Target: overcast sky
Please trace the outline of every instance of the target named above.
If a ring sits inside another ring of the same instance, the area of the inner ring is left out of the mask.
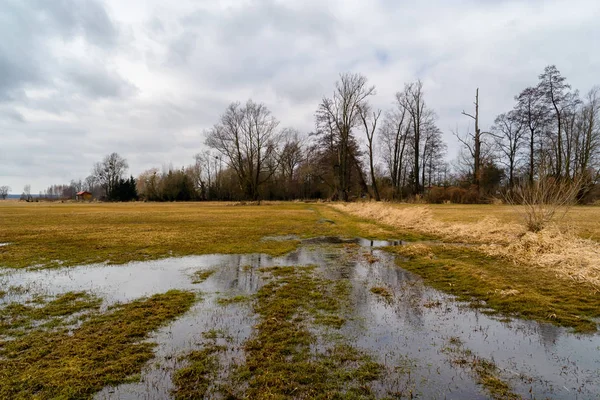
[[[265,103],[284,126],[308,132],[314,128],[314,113],[322,96],[330,95],[340,72],[361,72],[378,88],[373,104],[383,109],[390,107],[394,93],[402,89],[405,82],[423,79],[427,102],[439,115],[438,123],[449,146],[449,158],[455,157],[458,146],[450,130],[467,130],[470,121],[459,113],[471,107],[476,87],[480,88],[482,124],[487,128],[497,114],[512,108],[514,95],[526,86],[535,84],[545,65],[555,64],[574,87],[584,92],[600,82],[600,0],[511,1],[497,0],[462,1],[328,0],[186,1],[108,0],[0,0],[0,185],[9,185],[16,194],[29,182],[34,194],[52,184],[88,176],[94,163],[110,152],[118,152],[128,160],[132,174],[171,163],[176,166],[192,163],[194,154],[204,149],[203,131],[214,124],[228,103],[250,99]]]

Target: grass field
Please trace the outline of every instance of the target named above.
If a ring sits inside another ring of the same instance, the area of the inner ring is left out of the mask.
[[[323,235],[339,235],[348,237],[389,238],[395,234],[394,230],[374,222],[349,217],[329,207],[318,204],[285,203],[274,205],[250,206],[235,206],[230,203],[107,203],[86,204],[36,203],[14,202],[0,202],[0,243],[14,243],[12,246],[0,247],[0,266],[17,268],[36,265],[42,267],[72,265],[96,262],[125,263],[130,261],[196,254],[219,253],[245,253],[258,252],[275,255],[289,252],[299,244],[297,240],[271,241],[261,241],[262,237],[293,235],[308,237]]]
[[[224,203],[128,203],[118,204],[36,203],[0,202],[0,244],[0,268],[54,268],[101,262],[116,264],[188,255],[258,253],[281,255],[296,249],[304,237],[328,236],[415,240],[414,244],[387,248],[389,252],[403,256],[398,265],[421,276],[427,284],[492,313],[542,321],[584,332],[595,332],[600,314],[600,298],[596,281],[600,224],[600,208],[582,207],[573,208],[555,231],[528,236],[519,223],[519,216],[508,206],[409,205],[293,203],[267,203],[259,206]],[[141,341],[153,331],[186,312],[199,297],[188,291],[172,291],[99,311],[100,300],[86,292],[68,293],[61,297],[34,297],[25,304],[7,303],[0,310],[0,395],[15,398],[39,397],[86,398],[106,385],[135,380],[144,363],[152,357],[152,345]],[[354,398],[361,398],[360,388],[380,375],[383,368],[366,355],[340,341],[331,350],[332,358],[310,358],[310,345],[315,339],[309,325],[339,328],[346,322],[339,314],[348,291],[334,281],[315,276],[311,268],[301,269],[267,269],[259,271],[272,282],[257,291],[252,310],[259,317],[256,336],[245,345],[247,364],[233,374],[254,398],[285,398],[289,385],[298,385],[297,396],[311,396],[319,391],[341,396],[344,387],[352,386]],[[189,355],[189,364],[174,377],[177,398],[200,398],[209,386],[210,372],[227,346],[215,343]],[[388,302],[397,295],[384,285],[371,287],[372,294]],[[192,276],[193,284],[201,284],[218,271],[211,269]],[[27,288],[0,287],[0,299]],[[249,299],[242,296],[222,300],[222,306]],[[290,370],[283,376],[278,371],[284,366]]]

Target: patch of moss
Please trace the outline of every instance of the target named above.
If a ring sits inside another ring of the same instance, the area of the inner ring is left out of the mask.
[[[83,322],[81,326],[71,332],[67,329],[62,329],[52,332],[34,330],[23,336],[6,342],[0,350],[0,398],[21,399],[40,398],[83,399],[92,397],[93,393],[108,385],[115,385],[127,381],[132,376],[139,373],[142,367],[153,355],[152,350],[155,344],[143,341],[149,333],[188,310],[196,299],[193,293],[173,290],[166,293],[114,307],[104,314],[96,314]],[[62,307],[59,302],[52,306],[53,312],[58,312]]]
[[[508,262],[502,259],[489,256],[475,249],[462,246],[440,245],[432,245],[424,252],[413,252],[409,246],[399,246],[389,250],[405,257],[408,261],[399,260],[398,265],[423,277],[429,285],[457,296],[459,300],[468,301],[475,307],[486,306],[492,312],[550,323],[561,326],[570,327],[579,332],[593,332],[597,330],[597,323],[592,319],[600,317],[600,298],[597,293],[573,281],[562,279],[549,272]]]

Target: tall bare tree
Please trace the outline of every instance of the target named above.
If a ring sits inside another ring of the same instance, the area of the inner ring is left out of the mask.
[[[268,180],[274,172],[267,161],[271,158],[276,157],[281,136],[277,130],[279,122],[271,113],[265,105],[248,100],[243,106],[239,103],[232,103],[221,117],[220,122],[206,133],[206,144],[221,153],[224,161],[237,175],[240,187],[247,198],[258,201],[260,186]]]
[[[367,139],[370,173],[373,190],[376,201],[380,201],[381,199],[375,174],[374,157],[374,138],[377,127],[377,123],[381,115],[381,110],[376,111],[371,111],[370,107],[366,103],[360,108],[359,113],[365,132]]]
[[[513,187],[515,183],[515,173],[518,166],[519,158],[522,147],[523,149],[525,131],[522,120],[517,117],[515,110],[510,112],[501,114],[496,118],[492,130],[497,148],[501,156],[499,161],[508,168],[509,188]]]
[[[514,110],[516,118],[524,125],[528,132],[527,140],[528,150],[528,175],[530,185],[534,182],[536,170],[536,158],[538,147],[540,140],[541,133],[548,122],[549,111],[547,106],[544,101],[543,95],[537,87],[528,87],[515,97],[517,103]]]
[[[407,111],[410,121],[410,126],[412,129],[410,140],[413,154],[413,164],[412,168],[413,182],[413,194],[423,194],[423,186],[420,178],[421,174],[421,164],[422,142],[424,138],[423,133],[424,128],[435,120],[435,113],[427,107],[424,98],[423,83],[419,80],[416,82],[405,84],[404,91],[396,94],[397,102]]]
[[[581,112],[580,110],[577,129],[579,133],[577,137],[577,144],[576,171],[582,176],[587,174],[590,169],[597,169],[600,165],[600,86],[596,86],[587,93]]]
[[[455,134],[459,140],[467,147],[472,157],[472,163],[473,173],[472,182],[479,191],[481,185],[483,161],[486,158],[482,147],[484,142],[482,137],[485,135],[494,135],[493,133],[485,131],[481,131],[480,124],[479,105],[480,107],[479,98],[479,88],[477,88],[474,103],[475,109],[473,114],[462,111],[462,115],[469,117],[474,121],[474,133],[467,132],[466,138],[461,138],[456,132]]]
[[[408,150],[409,145],[408,140],[411,133],[412,129],[408,112],[401,104],[397,95],[394,108],[384,114],[384,119],[380,129],[380,138],[383,149],[383,158],[387,166],[393,190],[393,195],[395,198],[401,195],[401,188],[405,186],[406,177],[408,168],[407,161],[409,159]]]
[[[300,136],[300,132],[294,129],[287,128],[283,130],[282,134],[283,138],[283,142],[280,155],[280,166],[283,177],[289,182],[294,181],[297,169],[304,157],[302,140]]]
[[[441,132],[437,126],[431,120],[422,128],[423,138],[424,138],[422,147],[421,168],[421,181],[425,187],[425,185],[429,187],[433,184],[439,183],[435,178],[439,170],[442,169],[445,164],[443,159],[446,152],[446,145],[442,139]]]
[[[337,157],[334,169],[336,193],[334,197],[345,201],[349,199],[350,175],[351,168],[356,165],[357,155],[351,153],[354,139],[352,130],[360,123],[360,111],[369,97],[375,94],[375,87],[367,85],[367,78],[361,74],[345,73],[340,75],[340,80],[336,83],[333,98],[324,98],[319,106],[316,115],[317,133],[330,137],[332,146],[337,150]]]
[[[545,68],[543,73],[539,75],[539,83],[537,89],[547,104],[547,108],[551,111],[553,118],[553,124],[556,129],[550,139],[553,146],[554,172],[555,176],[570,175],[570,155],[566,150],[570,150],[564,136],[565,131],[564,127],[566,115],[572,111],[578,102],[578,92],[571,92],[571,86],[566,82],[566,78],[561,75],[555,65],[550,65]]]

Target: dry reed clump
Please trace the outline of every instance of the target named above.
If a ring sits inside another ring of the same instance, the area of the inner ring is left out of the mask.
[[[484,250],[487,254],[500,256],[524,263],[535,267],[552,269],[558,276],[567,277],[576,281],[589,284],[600,291],[600,246],[594,241],[580,238],[571,233],[563,233],[556,228],[552,227],[536,233],[528,232],[517,240],[504,247],[496,246],[485,246]]]
[[[523,227],[513,223],[503,223],[494,218],[486,218],[475,223],[451,223],[435,220],[427,207],[414,207],[400,208],[384,203],[363,203],[361,204],[337,204],[332,207],[358,217],[369,219],[397,228],[413,230],[421,233],[438,236],[444,240],[464,242],[480,245],[478,249],[489,255],[501,257],[516,263],[552,271],[559,277],[566,278],[591,285],[595,290],[600,290],[600,247],[597,242],[580,238],[569,232],[561,232],[557,227],[548,227],[537,233],[527,232]]]
[[[489,217],[475,223],[448,223],[440,221],[434,219],[431,210],[425,206],[419,207],[398,208],[386,203],[352,203],[348,204],[335,204],[333,207],[359,217],[373,220],[397,228],[414,230],[420,233],[437,236],[449,241],[467,242],[481,244],[487,244],[491,243],[506,244],[523,233],[524,229],[516,224],[504,224],[495,218]]]

